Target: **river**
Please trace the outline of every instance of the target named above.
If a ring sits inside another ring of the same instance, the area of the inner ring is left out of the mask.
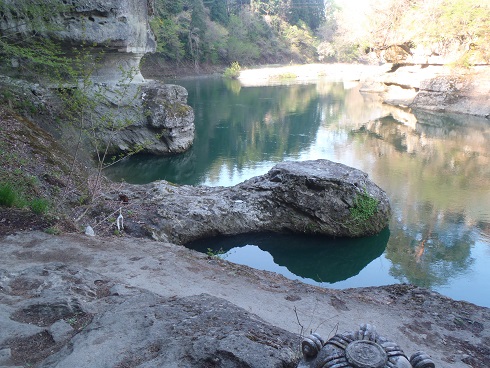
[[[215,78],[202,78],[174,81],[188,89],[188,102],[195,110],[196,137],[193,148],[186,153],[172,157],[134,156],[112,167],[105,173],[113,179],[139,184],[163,179],[179,184],[229,186],[268,171],[275,163],[287,160],[327,159],[345,164],[367,172],[372,180],[387,192],[391,202],[393,215],[388,229],[375,237],[359,239],[338,239],[270,234],[245,235],[201,241],[188,246],[205,252],[209,249],[230,261],[280,273],[287,277],[322,286],[336,288],[382,285],[407,282],[432,289],[452,298],[490,307],[490,292],[487,287],[490,277],[490,121],[468,115],[451,115],[405,110],[382,104],[375,96],[360,94],[358,83],[319,80],[314,83],[255,87],[243,87],[238,81]]]

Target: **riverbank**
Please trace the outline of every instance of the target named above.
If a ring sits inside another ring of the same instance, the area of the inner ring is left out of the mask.
[[[106,218],[103,206],[108,206],[107,196],[100,196],[101,206],[95,206],[87,213],[101,226],[96,230],[100,237],[91,238],[78,234],[66,234],[67,230],[80,233],[80,228],[59,227],[56,218],[40,218],[25,210],[1,210],[0,223],[2,266],[0,283],[1,313],[0,366],[28,366],[47,359],[41,366],[73,367],[75,359],[77,367],[138,367],[172,355],[175,362],[216,341],[222,344],[205,351],[194,362],[218,359],[214,366],[227,367],[225,357],[233,355],[236,361],[254,366],[245,356],[253,349],[267,354],[279,351],[285,355],[277,358],[293,367],[298,354],[299,333],[314,331],[330,338],[334,333],[356,329],[360,323],[368,322],[377,326],[379,332],[397,343],[409,355],[418,350],[424,350],[432,356],[438,367],[489,367],[489,310],[465,302],[455,301],[424,289],[406,285],[338,290],[320,288],[285,279],[277,274],[256,270],[197,253],[175,245],[127,236],[114,236],[114,219]],[[13,163],[21,160],[23,174],[38,179],[34,191],[39,195],[49,197],[62,191],[70,182],[68,171],[55,169],[68,161],[66,155],[51,156],[39,147],[54,147],[55,141],[38,130],[29,132],[15,116],[1,113],[3,127],[8,120],[10,130],[1,132],[4,158],[9,158],[12,171],[17,176],[19,167]],[[68,191],[76,207],[69,217],[77,217],[84,208],[81,193],[74,187]],[[166,309],[155,311],[157,307],[186,311],[187,315],[173,314],[167,318]],[[156,332],[150,329],[164,319],[168,321],[167,327]],[[239,349],[229,341],[239,340],[248,343]],[[53,236],[33,229],[64,233],[60,236]],[[245,317],[255,322],[245,328],[241,323]],[[236,326],[234,330],[219,330],[223,326]],[[169,351],[179,343],[183,350]],[[43,312],[55,313],[47,320]],[[162,330],[170,337],[162,341]],[[168,361],[157,366],[173,366]],[[121,204],[115,201],[112,212]],[[125,342],[117,339],[127,335]],[[223,315],[230,316],[228,320],[221,319]],[[134,344],[144,340],[146,345]],[[238,350],[244,356],[236,356]]]
[[[250,344],[258,343],[261,349],[268,349],[284,337],[284,346],[288,346],[292,333],[299,345],[300,334],[309,334],[312,330],[327,339],[337,332],[356,330],[361,322],[376,325],[379,333],[395,342],[409,355],[421,349],[431,355],[437,367],[487,367],[490,363],[490,310],[460,301],[455,301],[424,289],[406,285],[340,290],[325,289],[286,279],[279,275],[238,265],[167,243],[124,237],[93,238],[78,234],[54,236],[39,232],[23,232],[0,238],[2,253],[1,290],[0,349],[4,354],[0,359],[0,364],[9,367],[25,365],[29,357],[44,356],[30,344],[28,352],[7,345],[14,335],[23,341],[44,331],[50,336],[61,324],[67,329],[64,340],[49,355],[55,354],[47,361],[57,362],[57,367],[68,367],[73,356],[78,357],[77,367],[144,366],[143,350],[138,353],[130,347],[149,333],[153,316],[148,311],[152,304],[163,305],[193,297],[203,300],[202,311],[194,315],[203,321],[206,336],[216,338],[214,329],[205,326],[205,310],[212,308],[210,299],[222,305],[228,302],[239,308],[228,316],[232,325],[241,323],[232,316],[239,316],[239,310],[244,311],[256,321],[264,321],[268,327],[262,326],[262,338],[249,339]],[[57,305],[63,304],[62,300],[70,300],[71,305],[77,305],[77,315],[62,314],[42,323],[18,317],[24,312],[31,310],[31,320],[36,314],[29,305],[43,306],[45,316]],[[107,313],[122,303],[133,313],[130,320],[112,320],[111,326],[104,323]],[[126,324],[146,319],[150,324],[139,325],[129,341],[120,335]],[[151,359],[171,354],[173,347],[160,344]],[[104,352],[125,352],[116,360],[102,364]],[[128,296],[138,292],[155,296],[150,298],[129,301]],[[141,354],[133,357],[133,365],[121,365],[124,358],[132,354]],[[276,326],[274,341],[265,339],[271,326]],[[190,340],[186,344],[188,354],[193,355],[195,350]],[[74,318],[85,319],[83,329],[79,329]],[[220,357],[211,347],[204,355]],[[56,346],[45,341],[38,349]],[[91,348],[94,335],[99,338],[99,344]],[[293,361],[299,355],[296,350],[287,360]],[[52,363],[37,365],[41,367],[52,367]],[[10,349],[10,358],[5,358],[6,350]],[[228,334],[237,337],[239,330]],[[237,355],[238,351],[229,351],[229,355]],[[23,364],[19,360],[22,356],[27,360]],[[171,320],[176,327],[180,321]],[[71,287],[63,289],[63,283]]]

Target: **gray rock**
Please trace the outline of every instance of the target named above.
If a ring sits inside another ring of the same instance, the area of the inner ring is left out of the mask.
[[[131,154],[137,151],[160,155],[174,154],[184,152],[192,146],[195,131],[194,120],[194,111],[187,103],[187,90],[183,87],[176,85],[168,85],[154,81],[141,85],[133,85],[127,90],[125,86],[109,85],[103,86],[103,99],[96,109],[94,119],[98,121],[107,121],[106,125],[99,125],[96,136],[103,141],[102,148],[108,147],[107,153],[111,155],[124,154]],[[113,124],[119,127],[114,129]],[[122,99],[121,91],[124,95]]]
[[[177,299],[167,299],[142,291],[137,295],[126,299],[118,300],[75,337],[71,340],[70,344],[41,363],[38,367],[68,367],[91,368],[115,366],[146,367],[189,367],[193,366],[234,367],[294,367],[298,340],[297,336],[265,323],[258,318],[226,301],[205,294]]]
[[[10,367],[23,363],[28,363],[37,367],[78,368],[129,367],[249,367],[295,367],[297,363],[299,336],[268,324],[256,316],[222,299],[205,294],[179,298],[175,297],[165,298],[148,291],[133,287],[127,288],[124,294],[112,295],[110,291],[114,289],[113,282],[94,272],[58,264],[48,264],[42,267],[32,267],[22,271],[21,275],[3,273],[9,284],[20,283],[19,276],[27,286],[42,281],[43,286],[40,294],[29,287],[22,290],[24,295],[11,303],[17,313],[12,314],[9,309],[0,309],[0,320],[15,318],[18,328],[31,323],[44,325],[50,334],[44,332],[18,338],[15,333],[5,339],[1,339],[0,363]],[[75,314],[55,313],[55,318],[45,318],[47,308],[42,308],[42,320],[37,313],[27,313],[40,309],[36,306],[58,305],[60,299],[67,300],[65,304],[79,305],[80,309]],[[77,325],[77,318],[85,321],[85,325]],[[67,323],[67,319],[74,321],[73,328]]]
[[[90,225],[86,227],[85,231],[85,235],[93,237],[96,235],[94,230]]]
[[[66,3],[70,6],[69,11],[59,11],[54,8],[49,22],[51,26],[44,29],[36,29],[36,34],[58,41],[69,55],[73,48],[80,47],[84,43],[92,46],[82,51],[83,59],[87,61],[87,70],[95,69],[88,76],[89,83],[80,83],[78,87],[94,100],[95,109],[90,105],[90,113],[85,114],[84,119],[90,119],[91,130],[82,146],[88,149],[97,146],[99,153],[113,155],[126,155],[141,152],[164,155],[184,152],[191,147],[194,137],[194,113],[192,108],[187,105],[187,92],[183,87],[163,84],[158,82],[146,82],[140,73],[139,64],[144,53],[156,51],[156,43],[149,26],[149,15],[152,11],[152,1],[124,0],[96,1],[92,0],[72,0]],[[52,93],[28,83],[2,78],[0,84],[7,84],[21,98],[31,100],[36,106],[47,107],[49,111],[53,111],[52,106],[61,106],[60,101]],[[19,13],[8,12],[0,20],[0,29],[27,37],[33,37],[24,22],[19,22]],[[73,129],[64,125],[60,127],[65,140],[70,141],[78,141],[77,123]],[[52,125],[54,119],[50,116],[48,125]],[[56,132],[56,126],[47,129]],[[95,157],[92,152],[84,156]],[[62,114],[61,108],[57,113]]]
[[[360,91],[366,93],[378,93],[386,104],[419,109],[476,115],[485,117],[490,114],[490,101],[488,97],[488,91],[490,87],[490,67],[486,65],[476,66],[470,69],[452,69],[442,65],[412,64],[393,64],[392,68],[379,75],[371,77],[364,81]]]
[[[442,75],[423,81],[420,86],[420,90],[414,100],[410,107],[436,111],[441,111],[470,114],[481,116],[487,116],[490,112],[490,100],[488,97],[488,93],[490,86],[490,66],[483,66],[481,67],[476,67],[465,73],[461,72],[448,75]]]
[[[376,234],[387,226],[390,216],[390,206],[386,193],[368,179],[368,175],[361,171],[344,165],[326,160],[299,162],[285,162],[277,165],[265,175],[253,178],[233,187],[204,187],[176,186],[164,181],[160,181],[144,186],[131,186],[135,193],[130,197],[139,198],[141,205],[149,209],[143,214],[147,229],[156,239],[179,244],[184,244],[195,239],[220,235],[231,235],[240,233],[269,231],[276,232],[290,232],[336,236],[356,237]],[[368,201],[372,207],[370,213],[355,214],[355,210],[368,210]]]
[[[68,52],[84,43],[92,46],[91,50],[98,55],[97,70],[93,76],[99,81],[117,81],[123,76],[118,66],[122,66],[124,70],[135,68],[139,71],[139,63],[145,52],[154,52],[156,48],[156,42],[149,25],[149,14],[152,10],[152,1],[127,0],[109,0],[105,1],[87,0],[72,0],[62,2],[68,7],[64,8],[57,8],[53,5],[51,17],[48,22],[50,26],[42,29],[40,24],[36,24],[36,34],[44,38],[50,38],[61,42]],[[20,12],[7,12],[0,22],[0,29],[15,34],[24,34],[32,38],[30,25],[18,19]],[[136,75],[135,81],[144,80],[140,73]],[[6,0],[8,4],[14,0]]]
[[[0,365],[2,366],[10,361],[11,357],[11,349],[9,348],[4,348],[0,349]]]
[[[53,323],[49,329],[49,332],[56,344],[57,343],[62,343],[69,339],[74,331],[71,325],[63,320],[58,320],[57,322]]]

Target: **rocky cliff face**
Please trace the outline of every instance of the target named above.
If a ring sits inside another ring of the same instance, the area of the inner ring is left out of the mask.
[[[143,55],[148,52],[154,52],[156,48],[156,42],[149,26],[149,11],[151,11],[152,1],[116,0],[99,1],[95,0],[73,0],[65,1],[71,10],[56,17],[54,21],[60,25],[59,30],[54,30],[52,36],[70,45],[77,46],[83,42],[100,45],[104,52],[102,58],[98,63],[96,78],[100,80],[117,80],[121,77],[119,68],[127,69],[135,68],[139,71],[139,63]],[[143,81],[143,77],[139,73],[133,81]]]
[[[435,111],[461,113],[487,117],[490,117],[490,101],[488,97],[490,90],[490,65],[483,60],[472,60],[476,65],[470,68],[454,67],[456,61],[464,55],[465,51],[455,48],[446,54],[441,54],[436,50],[419,48],[411,49],[406,45],[393,45],[377,56],[380,61],[387,63],[384,73],[366,80],[360,92],[372,92],[380,94],[385,103],[397,106],[416,108]]]
[[[146,53],[155,51],[156,47],[155,39],[149,27],[149,15],[152,11],[152,0],[145,1],[131,0],[65,0],[61,2],[47,0],[45,7],[37,10],[29,10],[30,2],[23,0],[14,4],[12,0],[6,0],[7,5],[11,6],[10,11],[5,11],[0,22],[0,28],[6,34],[20,39],[34,36],[53,39],[61,43],[67,53],[84,45],[92,51],[97,60],[97,67],[93,77],[100,81],[116,81],[121,78],[120,68],[126,69],[133,68],[139,70],[139,63],[142,56]],[[143,77],[139,73],[134,81],[142,81]],[[23,18],[34,18],[31,23],[26,23]],[[47,15],[38,13],[52,11]]]
[[[456,69],[441,65],[413,65],[409,64],[395,65],[388,64],[384,73],[364,81],[361,92],[379,93],[384,102],[392,105],[436,111],[468,114],[486,117],[490,117],[490,101],[488,97],[490,90],[490,66],[479,66],[468,69]]]
[[[77,86],[67,86],[68,89],[84,89],[86,94],[96,100],[95,107],[91,113],[91,126],[96,128],[96,140],[100,139],[98,150],[103,152],[107,150],[109,154],[128,154],[137,151],[155,154],[170,154],[183,152],[192,146],[194,135],[194,116],[192,108],[187,105],[187,91],[182,87],[165,85],[161,83],[145,81],[140,71],[139,64],[143,54],[156,50],[156,43],[149,26],[149,18],[152,11],[153,0],[65,0],[61,6],[57,4],[50,16],[49,26],[42,22],[33,22],[30,26],[21,20],[23,12],[7,11],[0,21],[0,29],[11,33],[14,37],[22,39],[34,35],[50,38],[61,44],[64,51],[68,56],[82,55],[88,74],[84,75],[85,81]],[[32,99],[36,105],[40,103],[38,94],[31,95],[22,91],[20,98]],[[89,146],[94,143],[93,139],[84,146]],[[27,86],[27,90],[40,89]],[[43,93],[48,100],[49,91]],[[21,62],[12,64],[18,67]]]

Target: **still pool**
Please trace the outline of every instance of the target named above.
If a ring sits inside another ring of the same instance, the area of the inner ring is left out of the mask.
[[[295,84],[287,86],[242,87],[239,82],[212,78],[175,81],[188,89],[188,102],[195,110],[196,137],[193,148],[184,154],[172,157],[135,156],[109,168],[106,173],[111,179],[140,184],[163,179],[179,184],[230,186],[254,176],[264,174],[276,163],[287,160],[327,159],[355,167],[368,173],[371,179],[387,192],[391,202],[393,215],[388,229],[375,237],[359,239],[338,239],[270,234],[253,234],[203,240],[190,246],[202,251],[222,252],[227,260],[278,273],[313,284],[336,288],[382,285],[407,282],[432,289],[450,297],[490,307],[490,121],[471,116],[440,114],[397,108],[382,104],[373,96],[360,94],[358,84],[321,80],[311,84]]]

